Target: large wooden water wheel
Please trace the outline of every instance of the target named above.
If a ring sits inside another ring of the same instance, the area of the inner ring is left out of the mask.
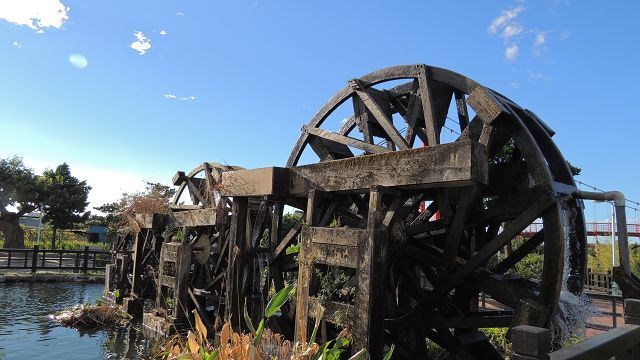
[[[489,177],[488,184],[384,192],[381,201],[383,226],[389,233],[386,256],[386,270],[379,299],[384,305],[384,344],[396,344],[398,356],[415,359],[427,357],[426,338],[451,353],[463,358],[490,358],[496,355],[476,329],[490,327],[510,327],[521,324],[551,326],[562,288],[578,295],[582,290],[582,278],[585,268],[585,230],[581,203],[570,196],[575,186],[568,164],[552,140],[553,131],[532,112],[523,108],[499,93],[457,73],[424,65],[409,65],[386,68],[352,80],[323,106],[303,129],[286,165],[293,168],[303,161],[310,163],[442,145],[452,132],[461,134],[448,142],[472,141],[484,145]],[[318,204],[319,218],[333,220],[333,226],[366,227],[370,194],[335,194]],[[544,259],[539,281],[520,278],[510,270],[529,254],[539,251]],[[295,265],[283,251],[276,251],[276,258],[271,259],[275,286],[280,288]],[[511,309],[504,311],[483,311],[477,307],[480,292]],[[542,229],[523,241],[518,235],[533,222],[542,222]],[[296,235],[275,232],[274,248]],[[393,175],[395,168],[373,169]],[[282,212],[283,204],[276,204],[275,213]],[[291,206],[305,209],[304,205],[289,202]]]

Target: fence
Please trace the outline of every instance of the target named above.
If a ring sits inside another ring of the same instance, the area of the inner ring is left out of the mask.
[[[0,249],[0,269],[29,269],[34,273],[38,270],[66,270],[81,271],[85,273],[89,270],[96,271],[100,270],[104,271],[106,264],[111,260],[111,252],[100,250],[92,250],[89,246],[85,246],[83,250],[60,250],[40,249],[38,245],[34,245],[34,249]]]
[[[612,287],[613,283],[613,279],[612,272],[608,271],[605,273],[599,273],[591,271],[591,269],[587,269],[584,285],[584,290],[594,291],[602,293],[611,294]]]

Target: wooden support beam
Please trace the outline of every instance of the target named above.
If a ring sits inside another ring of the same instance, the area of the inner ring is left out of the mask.
[[[544,229],[542,229],[517,248],[514,252],[495,266],[491,271],[498,274],[503,274],[514,266],[527,255],[534,251],[544,240]]]
[[[241,329],[240,316],[243,303],[241,300],[242,296],[242,278],[243,260],[246,250],[246,244],[248,201],[247,197],[234,197],[232,207],[232,215],[229,233],[230,243],[228,257],[228,267],[227,271],[228,277],[226,283],[227,291],[225,309],[225,319],[231,322],[232,326],[239,331]]]
[[[434,99],[430,84],[427,67],[423,65],[419,65],[419,73],[418,77],[419,85],[419,94],[423,110],[424,126],[428,140],[427,145],[431,146],[439,144],[439,130],[437,125],[437,121],[434,103]]]
[[[409,149],[409,146],[403,137],[394,126],[392,119],[382,108],[380,104],[370,94],[371,89],[367,89],[367,85],[358,79],[354,79],[348,83],[350,83],[351,87],[355,90],[357,95],[362,101],[367,108],[373,115],[377,121],[377,122],[384,130],[388,136],[388,138],[401,150]]]
[[[418,189],[479,184],[486,184],[488,180],[487,163],[483,145],[470,141],[459,141],[453,143],[381,154],[362,156],[289,168],[269,168],[224,172],[222,178],[221,195],[226,196],[259,196],[266,195],[300,197],[306,197],[310,189],[315,189],[330,192],[366,192],[372,186],[377,185],[402,189]]]
[[[158,230],[167,227],[175,228],[178,227],[187,227],[208,226],[224,224],[227,220],[226,214],[218,214],[216,209],[212,208],[202,208],[196,209],[171,212],[167,214],[136,214],[136,220],[142,229],[151,229]]]
[[[362,150],[368,153],[377,154],[382,153],[389,152],[389,150],[381,146],[369,143],[350,137],[338,134],[318,128],[304,125],[302,131],[314,136],[332,141],[336,143],[355,148]]]
[[[469,119],[468,110],[465,97],[463,93],[459,91],[455,91],[455,95],[457,111],[458,115],[458,120],[461,133],[465,130],[469,123]]]

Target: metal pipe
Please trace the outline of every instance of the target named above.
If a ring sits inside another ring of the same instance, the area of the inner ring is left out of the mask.
[[[626,208],[626,202],[624,194],[618,191],[598,192],[591,192],[576,190],[571,195],[577,198],[599,201],[613,201],[615,209],[615,216],[617,219],[618,242],[620,265],[627,275],[631,276],[631,270],[629,256],[628,236],[627,231]],[[612,227],[612,233],[614,230]]]

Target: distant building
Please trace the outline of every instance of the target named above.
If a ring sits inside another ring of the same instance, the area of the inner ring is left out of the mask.
[[[89,237],[89,241],[94,242],[104,242],[106,241],[107,233],[107,226],[98,224],[89,224],[87,228],[87,233]]]
[[[31,212],[33,213],[28,213],[22,216],[19,221],[21,225],[31,227],[38,227],[41,214],[38,212]]]

